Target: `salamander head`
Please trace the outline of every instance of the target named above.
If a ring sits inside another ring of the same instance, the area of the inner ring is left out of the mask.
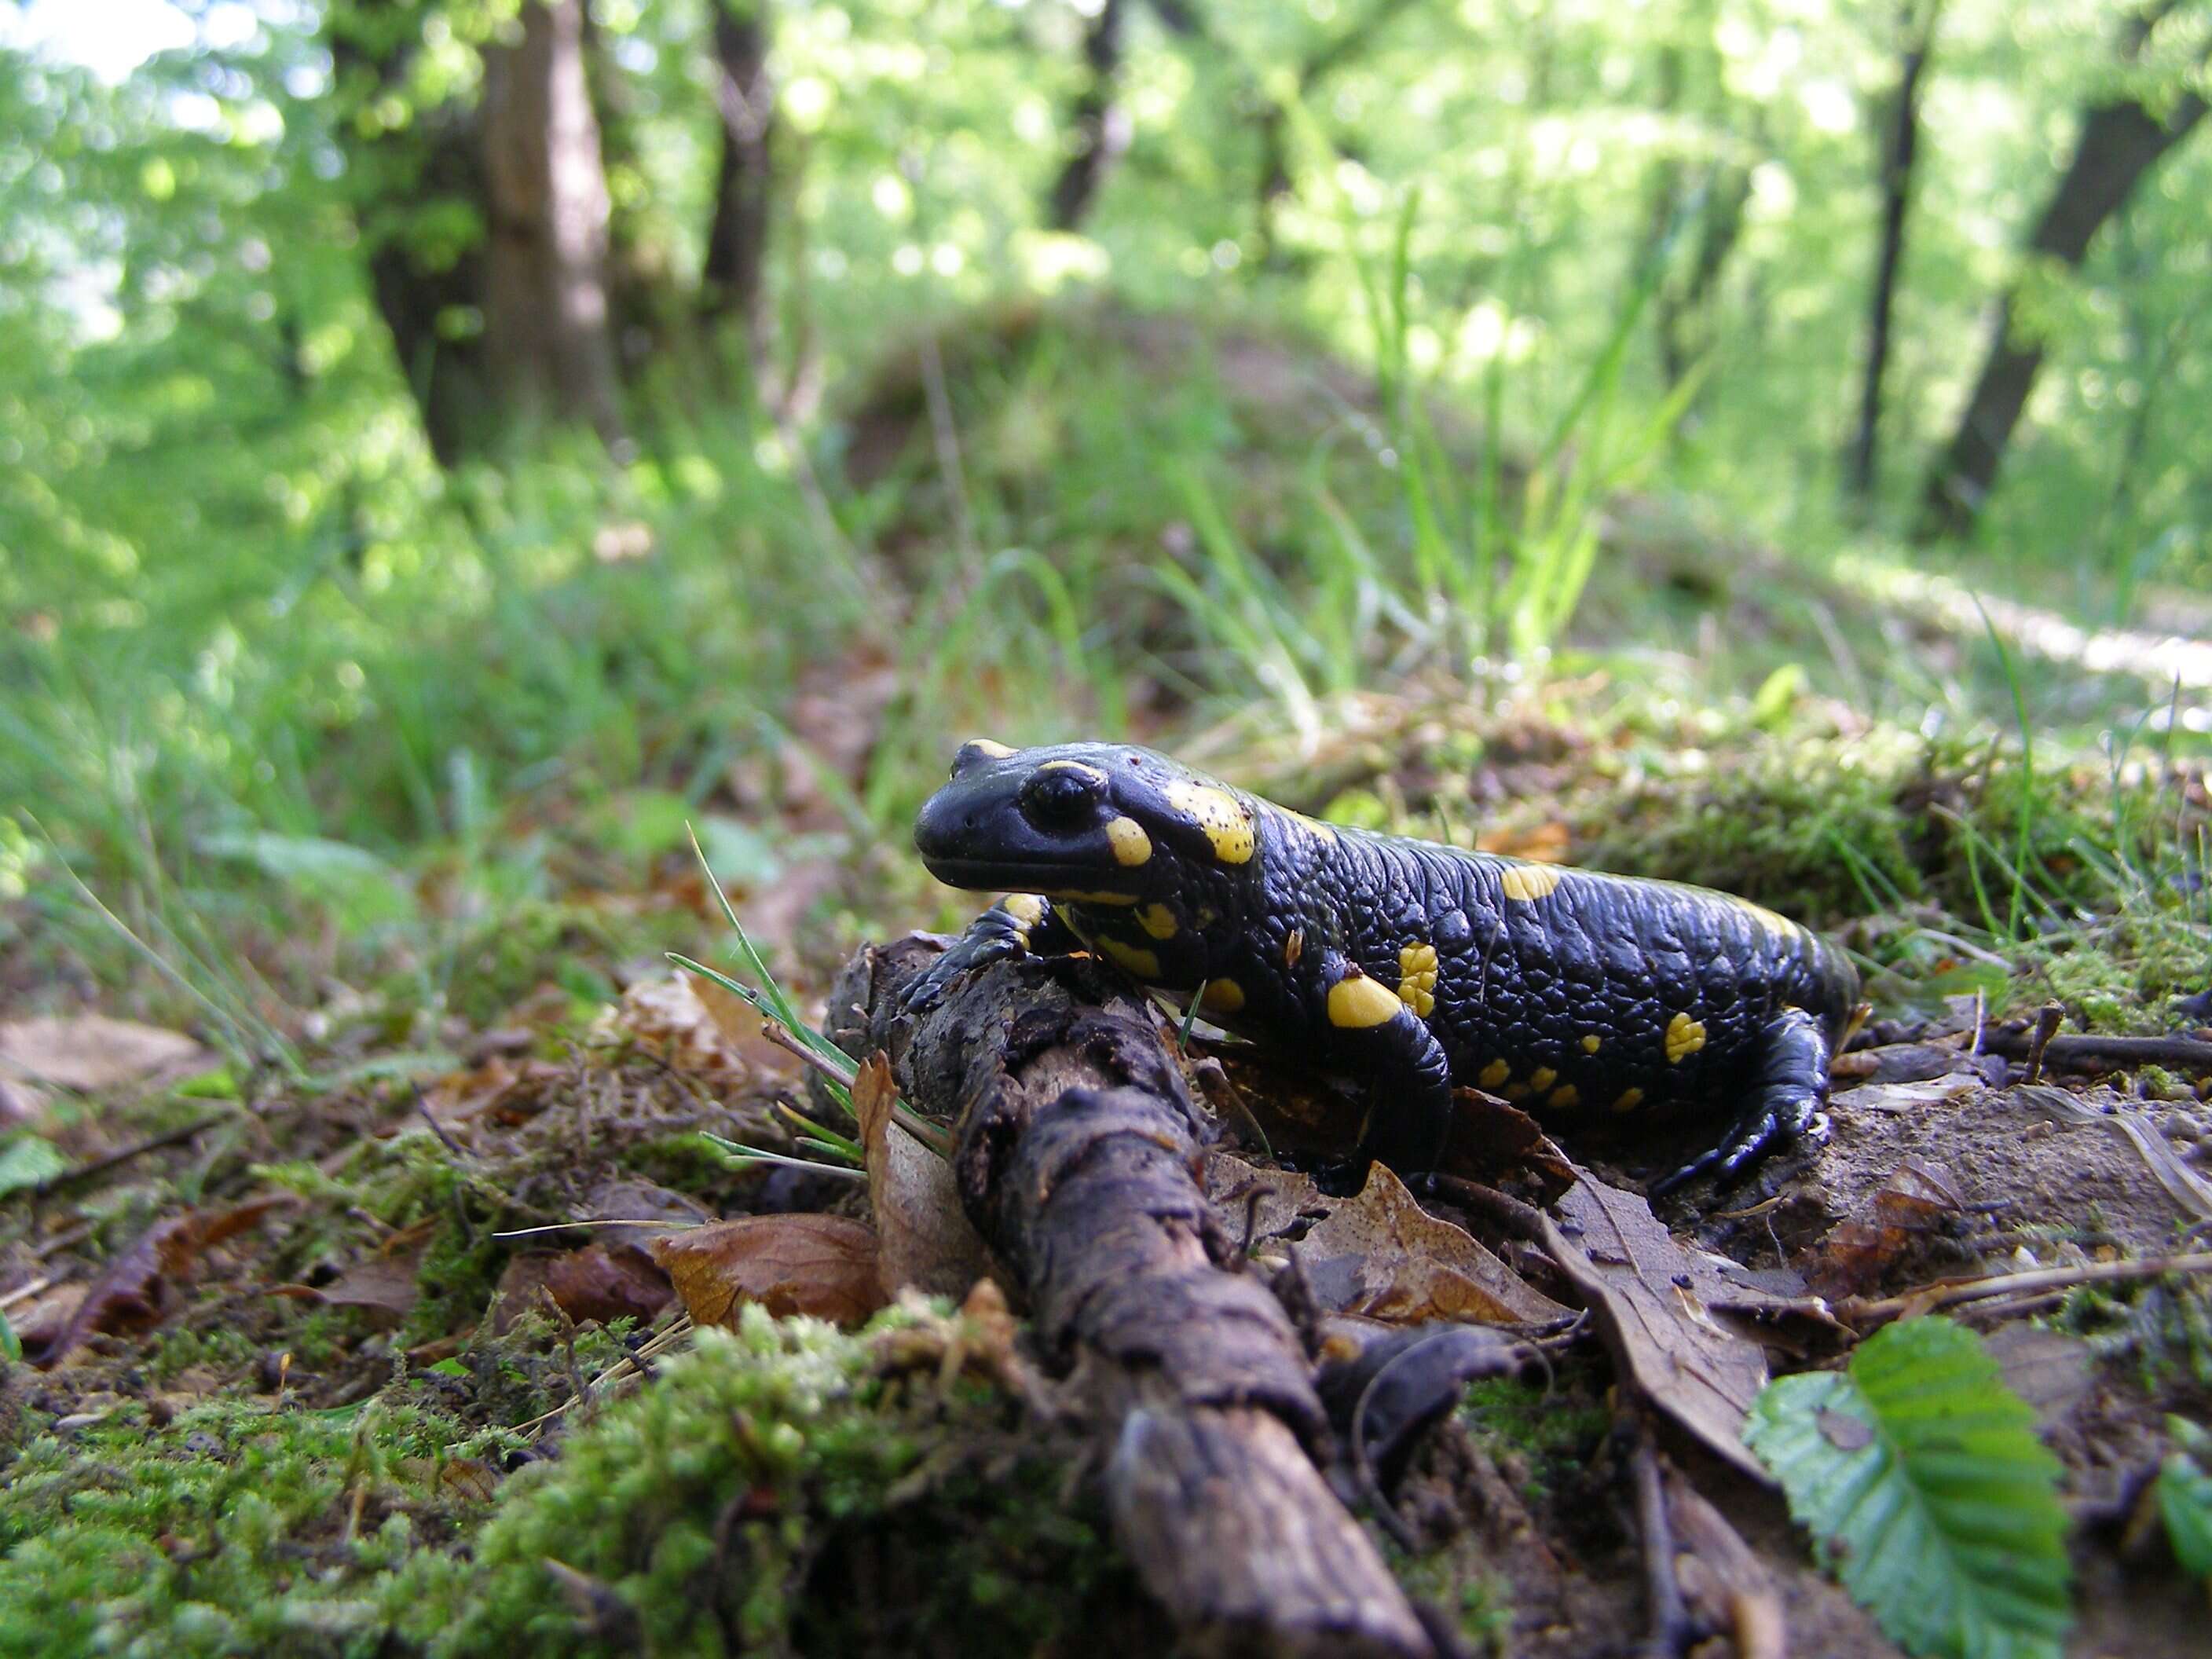
[[[1258,815],[1249,800],[1161,754],[1130,745],[1074,744],[1015,750],[985,740],[963,745],[953,763],[951,780],[926,803],[915,823],[915,840],[925,864],[939,879],[965,889],[1033,891],[1058,898],[1110,903],[1185,893],[1228,879],[1258,881]]]

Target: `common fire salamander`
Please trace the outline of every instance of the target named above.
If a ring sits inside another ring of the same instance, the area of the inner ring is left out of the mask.
[[[1727,1117],[1727,1131],[1708,1152],[1655,1184],[1662,1191],[1703,1174],[1733,1175],[1787,1141],[1824,1138],[1829,1063],[1854,1009],[1858,980],[1847,959],[1800,926],[1746,900],[1686,885],[1583,872],[1331,825],[1263,801],[1142,748],[1085,743],[1023,750],[973,740],[917,818],[914,840],[932,874],[958,887],[1012,891],[979,918],[911,993],[917,1004],[969,968],[1014,955],[1093,951],[1146,985],[1182,994],[1211,1022],[1366,1081],[1369,1103],[1360,1151],[1413,1173],[1436,1167],[1444,1151],[1455,1085],[1474,1085],[1533,1108],[1556,1127],[1672,1107]]]

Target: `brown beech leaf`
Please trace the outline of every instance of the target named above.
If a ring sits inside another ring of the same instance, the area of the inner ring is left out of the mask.
[[[88,1290],[64,1327],[34,1352],[27,1342],[25,1357],[40,1370],[51,1369],[93,1333],[122,1334],[151,1328],[173,1311],[176,1287],[206,1249],[260,1221],[270,1210],[292,1201],[285,1195],[270,1195],[221,1211],[194,1210],[156,1224],[113,1261]]]
[[[949,1165],[896,1122],[892,1113],[897,1097],[887,1059],[878,1054],[861,1062],[851,1093],[862,1139],[872,1212],[875,1222],[880,1286],[888,1297],[909,1285],[928,1294],[962,1296],[992,1271],[989,1254],[965,1216]]]
[[[606,1323],[626,1316],[644,1325],[655,1317],[672,1297],[672,1285],[665,1273],[635,1251],[599,1241],[552,1258],[545,1268],[544,1286],[554,1300],[572,1320]]]
[[[1462,1088],[1454,1091],[1454,1117],[1444,1164],[1449,1173],[1491,1185],[1516,1178],[1530,1182],[1538,1188],[1538,1202],[1553,1203],[1575,1182],[1577,1170],[1530,1115],[1500,1097],[1476,1090]]]
[[[1543,1247],[1595,1312],[1628,1380],[1658,1407],[1724,1460],[1765,1486],[1771,1483],[1762,1465],[1741,1444],[1741,1431],[1751,1404],[1768,1379],[1765,1347],[1741,1332],[1716,1304],[1741,1305],[1752,1293],[1729,1279],[1712,1259],[1683,1248],[1653,1215],[1645,1200],[1584,1175],[1543,1222]]]
[[[437,1223],[425,1220],[390,1237],[374,1255],[343,1269],[334,1280],[325,1285],[289,1285],[274,1287],[272,1295],[327,1305],[359,1307],[368,1310],[387,1327],[398,1324],[413,1309],[420,1296],[417,1275],[425,1249]]]
[[[1377,1163],[1356,1198],[1335,1201],[1299,1245],[1302,1264],[1323,1310],[1407,1324],[1435,1320],[1486,1324],[1541,1322],[1565,1316],[1568,1310],[1530,1285],[1491,1251],[1458,1225],[1428,1214],[1393,1171]]]
[[[1823,1243],[1821,1258],[1813,1271],[1813,1285],[1820,1293],[1833,1297],[1869,1294],[1886,1274],[1930,1240],[1951,1230],[1966,1208],[1964,1200],[1948,1170],[1940,1164],[1907,1157],[1873,1199],[1868,1213],[1845,1220],[1832,1230]]]
[[[742,1304],[757,1301],[778,1316],[802,1313],[845,1325],[860,1323],[885,1304],[877,1270],[875,1235],[863,1224],[842,1217],[805,1212],[749,1217],[714,1223],[656,1243],[653,1258],[670,1276],[690,1316],[700,1325],[734,1326]]]
[[[172,1074],[210,1064],[214,1056],[194,1039],[173,1031],[96,1014],[0,1023],[0,1075],[87,1091],[113,1087],[159,1074]]]

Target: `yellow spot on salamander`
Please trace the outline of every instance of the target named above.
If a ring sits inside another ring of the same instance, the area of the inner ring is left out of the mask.
[[[1506,898],[1531,902],[1551,895],[1559,884],[1562,877],[1557,869],[1543,864],[1517,864],[1506,866],[1500,873],[1501,886]]]
[[[1256,836],[1250,810],[1227,792],[1218,788],[1178,780],[1167,784],[1163,792],[1172,808],[1196,823],[1212,842],[1218,860],[1227,865],[1249,862],[1256,848]]]
[[[1241,986],[1232,978],[1218,977],[1208,981],[1199,999],[1199,1006],[1206,1012],[1220,1014],[1233,1014],[1244,1008],[1246,999]]]
[[[1557,1074],[1554,1069],[1549,1066],[1540,1066],[1532,1073],[1528,1080],[1531,1090],[1540,1091],[1549,1089],[1556,1080]]]
[[[1664,1036],[1665,1052],[1669,1064],[1676,1064],[1702,1049],[1706,1041],[1706,1031],[1702,1023],[1691,1019],[1686,1012],[1677,1012],[1669,1023]]]
[[[1505,1098],[1516,1101],[1527,1097],[1530,1092],[1529,1085],[1524,1082],[1515,1082],[1508,1085],[1504,1091]]]
[[[1313,836],[1329,843],[1335,843],[1339,839],[1338,831],[1334,826],[1300,812],[1283,808],[1285,816]]]
[[[1775,912],[1762,906],[1745,901],[1741,906],[1763,930],[1779,939],[1793,942],[1800,938],[1802,930],[1794,923]]]
[[[1587,1034],[1581,1038],[1581,1045],[1585,1053],[1593,1054],[1598,1052],[1601,1046],[1602,1041],[1601,1037],[1595,1034]]]
[[[1103,785],[1108,782],[1107,775],[1097,768],[1081,762],[1064,758],[1045,762],[1036,768],[1038,772],[1066,771],[1072,772]]]
[[[1101,938],[1100,945],[1104,953],[1133,976],[1141,980],[1158,979],[1161,971],[1159,961],[1155,952],[1109,938]]]
[[[966,747],[990,759],[1001,760],[1012,757],[1017,750],[1000,742],[987,738],[972,739]]]
[[[1571,1084],[1562,1085],[1553,1090],[1547,1098],[1547,1104],[1553,1108],[1561,1109],[1571,1108],[1579,1104],[1578,1089]]]
[[[1398,995],[1418,1016],[1425,1017],[1434,1009],[1434,988],[1440,971],[1437,956],[1434,947],[1423,942],[1403,946],[1400,954],[1401,981]]]
[[[1038,896],[1029,894],[1009,895],[1003,902],[1003,908],[1024,928],[1033,927],[1043,917],[1044,902]]]
[[[1611,1109],[1615,1112],[1624,1114],[1633,1111],[1644,1099],[1644,1091],[1639,1087],[1632,1087],[1625,1091],[1613,1100]]]
[[[1136,919],[1146,933],[1156,939],[1164,940],[1175,937],[1178,930],[1178,921],[1172,909],[1164,903],[1153,902],[1136,911]]]
[[[1134,905],[1138,901],[1133,895],[1098,890],[1051,890],[1045,896],[1051,899],[1072,904],[1121,906]]]
[[[1152,851],[1151,839],[1142,826],[1133,818],[1124,816],[1115,817],[1106,825],[1105,831],[1116,861],[1125,866],[1141,866],[1149,860]]]
[[[1286,968],[1294,968],[1301,959],[1304,940],[1302,928],[1294,928],[1286,939],[1284,950],[1284,958]]]
[[[1482,1089],[1494,1091],[1509,1079],[1512,1072],[1509,1064],[1504,1059],[1492,1059],[1478,1075],[1477,1082]]]
[[[1374,979],[1360,975],[1349,975],[1330,988],[1327,1000],[1327,1015],[1331,1025],[1344,1029],[1366,1029],[1382,1024],[1395,1016],[1403,1006],[1397,995]]]

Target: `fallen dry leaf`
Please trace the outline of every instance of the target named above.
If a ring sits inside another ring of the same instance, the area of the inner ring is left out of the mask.
[[[1310,1176],[1299,1172],[1251,1164],[1237,1156],[1217,1149],[1206,1152],[1204,1170],[1206,1194],[1228,1238],[1260,1246],[1279,1237],[1302,1237],[1310,1226],[1325,1217],[1339,1200],[1324,1196]]]
[[[1692,1486],[1679,1471],[1668,1465],[1663,1475],[1666,1507],[1676,1548],[1674,1567],[1677,1581],[1689,1605],[1707,1628],[1725,1631],[1734,1638],[1737,1659],[1784,1659],[1789,1647],[1783,1602],[1771,1573],[1718,1509]]]
[[[1313,1226],[1298,1248],[1304,1273],[1323,1310],[1406,1324],[1437,1320],[1482,1324],[1536,1323],[1565,1316],[1569,1310],[1536,1290],[1462,1228],[1425,1212],[1396,1175],[1377,1163],[1355,1199],[1334,1201],[1327,1216]]]
[[[51,1369],[94,1332],[120,1334],[144,1330],[160,1323],[173,1310],[176,1283],[187,1275],[204,1249],[258,1222],[272,1208],[292,1202],[288,1196],[271,1195],[221,1211],[192,1211],[156,1224],[113,1261],[87,1292],[64,1326],[34,1346],[29,1334],[24,1335],[25,1358],[40,1370]]]
[[[1765,1486],[1771,1480],[1740,1440],[1750,1405],[1768,1379],[1765,1350],[1717,1315],[1712,1303],[1741,1301],[1746,1294],[1700,1254],[1684,1249],[1652,1213],[1646,1200],[1584,1176],[1543,1221],[1543,1247],[1589,1302],[1627,1377],[1649,1400],[1728,1462]]]
[[[1910,1253],[1928,1240],[1949,1231],[1964,1212],[1965,1202],[1947,1168],[1908,1157],[1873,1198],[1868,1214],[1841,1222],[1823,1242],[1821,1259],[1814,1270],[1813,1285],[1822,1294],[1832,1297],[1867,1294]]]
[[[600,1038],[627,1038],[659,1054],[679,1072],[739,1080],[753,1072],[788,1079],[797,1074],[793,1057],[763,1036],[761,1016],[737,996],[711,981],[678,970],[665,977],[641,980],[627,988],[618,1006],[602,1016],[593,1031]]]
[[[425,1220],[389,1237],[374,1255],[344,1269],[325,1285],[289,1285],[274,1287],[272,1294],[291,1299],[311,1301],[323,1305],[357,1307],[371,1311],[386,1327],[398,1325],[413,1309],[420,1297],[418,1274],[422,1260],[437,1223]]]
[[[213,1064],[214,1055],[194,1039],[176,1032],[97,1014],[0,1023],[0,1076],[17,1085],[42,1085],[91,1092],[162,1075],[177,1075]]]
[[[1577,1170],[1547,1135],[1534,1117],[1507,1101],[1477,1090],[1462,1088],[1454,1091],[1454,1118],[1444,1161],[1445,1172],[1492,1186],[1510,1180],[1527,1182],[1536,1188],[1536,1202],[1553,1203],[1575,1182]]]
[[[886,1057],[877,1054],[860,1064],[851,1093],[863,1144],[871,1209],[875,1224],[880,1286],[887,1297],[910,1285],[927,1293],[963,1297],[978,1280],[989,1276],[992,1266],[988,1250],[965,1215],[949,1164],[897,1123],[892,1115],[897,1095]]]
[[[805,1212],[750,1217],[718,1222],[660,1241],[653,1247],[653,1259],[669,1275],[695,1323],[733,1327],[743,1304],[757,1302],[778,1316],[801,1313],[846,1325],[860,1323],[885,1304],[876,1267],[876,1237],[863,1224],[842,1217]]]
[[[1967,1071],[1912,1080],[1869,1083],[1836,1096],[1837,1102],[1856,1110],[1905,1115],[1943,1103],[1984,1086],[1978,1074]]]
[[[545,1266],[544,1287],[564,1313],[575,1321],[606,1323],[628,1316],[642,1324],[650,1322],[669,1302],[673,1291],[665,1273],[633,1250],[599,1241],[552,1258]]]

